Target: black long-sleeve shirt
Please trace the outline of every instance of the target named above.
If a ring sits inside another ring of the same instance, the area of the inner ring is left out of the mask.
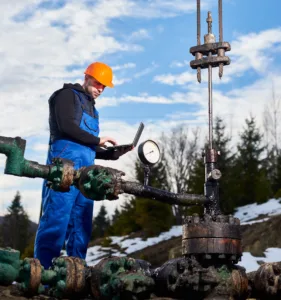
[[[55,131],[55,139],[60,138],[69,138],[74,140],[82,144],[90,146],[94,146],[99,144],[101,138],[96,137],[84,130],[79,127],[83,112],[80,101],[76,98],[74,92],[70,89],[74,89],[78,91],[86,94],[89,100],[85,104],[85,109],[89,114],[93,116],[93,107],[95,103],[94,99],[88,94],[87,95],[81,85],[77,84],[65,84],[63,89],[56,94],[52,100],[51,114],[54,114],[54,117],[50,116],[50,122],[56,122]],[[52,128],[52,124],[50,124],[50,128]],[[52,129],[51,134],[52,136]]]
[[[98,146],[100,142],[100,138],[95,136],[80,128],[80,123],[83,112],[80,101],[75,96],[73,89],[86,94],[88,100],[84,104],[84,110],[89,114],[94,117],[94,109],[95,101],[92,96],[86,93],[80,84],[64,84],[63,88],[59,90],[50,98],[49,103],[50,107],[49,124],[50,128],[51,142],[58,139],[64,139],[62,138],[70,139],[81,144],[88,146]],[[103,149],[96,147],[96,158],[108,160],[113,159],[118,159],[118,155],[112,151]]]

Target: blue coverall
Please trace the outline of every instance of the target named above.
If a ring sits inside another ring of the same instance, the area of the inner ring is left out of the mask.
[[[85,259],[87,250],[87,246],[91,235],[93,211],[93,201],[88,199],[81,194],[77,188],[71,187],[69,192],[58,192],[51,189],[46,186],[44,181],[42,194],[43,212],[36,235],[34,251],[34,257],[39,259],[41,263],[45,268],[49,268],[54,257],[60,256],[60,251],[66,241],[66,249],[68,256],[74,256]],[[95,148],[86,146],[67,139],[59,139],[50,144],[48,153],[47,164],[51,164],[53,158],[58,157],[69,159],[73,161],[75,169],[85,166],[93,165],[96,155]],[[95,118],[93,117],[84,110],[84,104],[87,100],[85,94],[73,89],[75,96],[79,98],[83,112],[80,124],[80,128],[95,136],[99,136],[99,122],[97,110],[93,106]]]

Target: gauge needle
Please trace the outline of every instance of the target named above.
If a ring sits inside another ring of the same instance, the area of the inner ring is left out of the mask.
[[[155,152],[153,150],[149,152],[145,154],[145,155]]]

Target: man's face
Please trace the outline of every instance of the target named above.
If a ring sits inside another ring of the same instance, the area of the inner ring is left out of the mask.
[[[87,75],[86,74],[85,81],[85,89],[88,94],[93,95],[91,96],[95,99],[102,93],[105,88],[105,86],[92,77]]]

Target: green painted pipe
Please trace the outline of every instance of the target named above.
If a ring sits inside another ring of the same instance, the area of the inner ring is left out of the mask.
[[[23,177],[29,177],[33,178],[38,177],[43,178],[47,178],[50,172],[50,166],[41,165],[36,162],[27,160],[24,157],[25,148],[26,144],[26,140],[22,139],[19,137],[14,138],[4,137],[0,136],[0,153],[5,154],[7,157],[4,173],[6,174]]]
[[[0,248],[0,284],[3,285],[8,285],[12,284],[12,282],[16,280],[19,274],[20,260],[20,252],[16,250],[14,250],[10,248]]]

